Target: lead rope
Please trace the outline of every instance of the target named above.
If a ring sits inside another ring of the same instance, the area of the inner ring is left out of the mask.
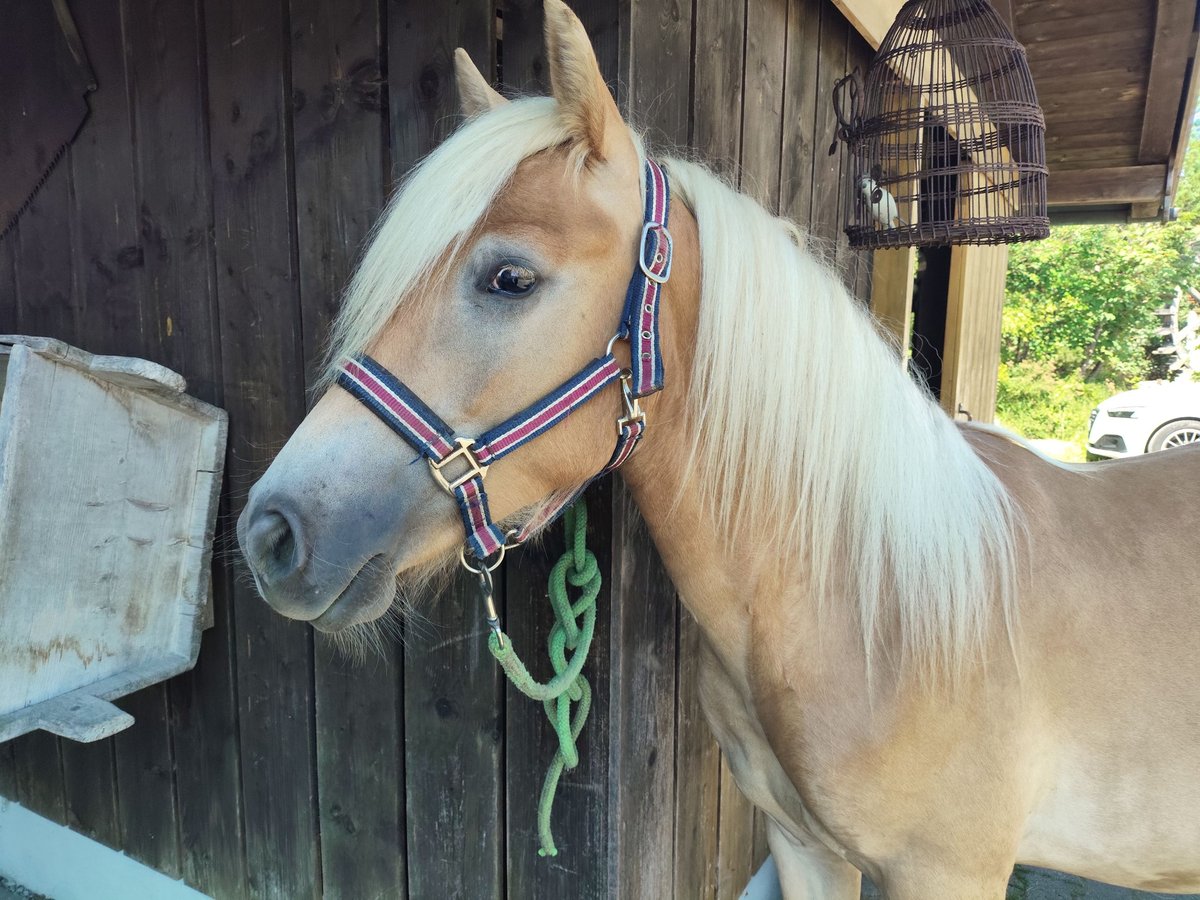
[[[494,630],[489,636],[489,649],[515,688],[531,699],[543,702],[545,712],[558,737],[559,745],[545,777],[538,805],[538,830],[541,846],[539,856],[556,856],[558,852],[552,837],[550,821],[552,804],[563,771],[575,769],[580,759],[576,742],[589,714],[591,703],[591,688],[582,672],[593,638],[597,614],[596,601],[603,581],[596,558],[586,546],[587,511],[583,501],[579,500],[567,510],[564,519],[568,548],[549,573],[548,590],[555,617],[548,641],[548,652],[555,675],[546,683],[536,681],[516,653],[508,636]],[[572,602],[568,596],[568,584],[581,591],[580,596]]]

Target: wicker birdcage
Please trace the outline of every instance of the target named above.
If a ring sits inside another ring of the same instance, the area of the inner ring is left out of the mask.
[[[1044,123],[1024,50],[987,0],[907,0],[881,45],[862,84],[857,71],[839,82],[833,91],[841,138],[847,145],[850,164],[844,170],[848,234],[851,246],[865,249],[895,247],[1010,243],[1048,236]]]

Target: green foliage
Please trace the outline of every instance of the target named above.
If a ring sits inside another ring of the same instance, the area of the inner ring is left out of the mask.
[[[1007,426],[1031,439],[1050,438],[1076,443],[1082,455],[1090,410],[1102,399],[1154,373],[1151,349],[1161,343],[1156,331],[1162,323],[1154,311],[1170,304],[1178,286],[1200,286],[1200,120],[1195,121],[1175,203],[1179,211],[1178,222],[1157,224],[1055,227],[1047,240],[1012,246],[1006,286],[997,408],[998,418]]]
[[[1173,223],[1118,226],[1064,226],[1056,228],[1047,240],[1015,246],[1010,256],[1003,321],[1002,361],[1012,366],[1031,361],[1049,363],[1060,376],[1075,375],[1088,382],[1107,377],[1127,384],[1146,377],[1150,369],[1149,349],[1159,343],[1155,333],[1161,321],[1153,311],[1170,303],[1178,284],[1200,283],[1200,269],[1193,246],[1200,237],[1200,227],[1183,221]]]
[[[1115,392],[1117,387],[1110,383],[1083,381],[1076,373],[1064,377],[1057,374],[1051,363],[1028,361],[1017,367],[1000,364],[997,398],[998,417],[1003,425],[1030,439],[1050,438],[1076,443],[1082,449],[1086,444],[1089,413],[1098,403]]]

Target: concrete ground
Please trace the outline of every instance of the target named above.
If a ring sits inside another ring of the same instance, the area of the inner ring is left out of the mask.
[[[47,900],[47,898],[35,894],[1,877],[0,878],[0,900]]]
[[[1142,892],[1088,881],[1079,877],[1041,869],[1019,867],[1011,879],[1006,900],[1164,900],[1169,897],[1175,900],[1200,900],[1200,895],[1172,895]],[[863,900],[878,900],[879,895],[871,885],[864,885]]]

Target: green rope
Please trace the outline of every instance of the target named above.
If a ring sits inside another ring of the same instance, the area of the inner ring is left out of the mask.
[[[569,547],[550,572],[548,588],[555,619],[548,641],[548,651],[555,675],[546,683],[536,681],[515,652],[507,635],[490,634],[489,648],[515,688],[532,699],[543,702],[546,714],[558,737],[559,746],[546,774],[538,804],[539,856],[557,856],[550,825],[551,808],[562,771],[576,768],[580,759],[576,742],[587,718],[591,704],[591,689],[582,671],[593,638],[596,621],[596,600],[603,582],[595,556],[586,546],[587,512],[581,499],[566,511],[564,520]],[[573,602],[568,597],[568,584],[581,591],[581,596]]]

